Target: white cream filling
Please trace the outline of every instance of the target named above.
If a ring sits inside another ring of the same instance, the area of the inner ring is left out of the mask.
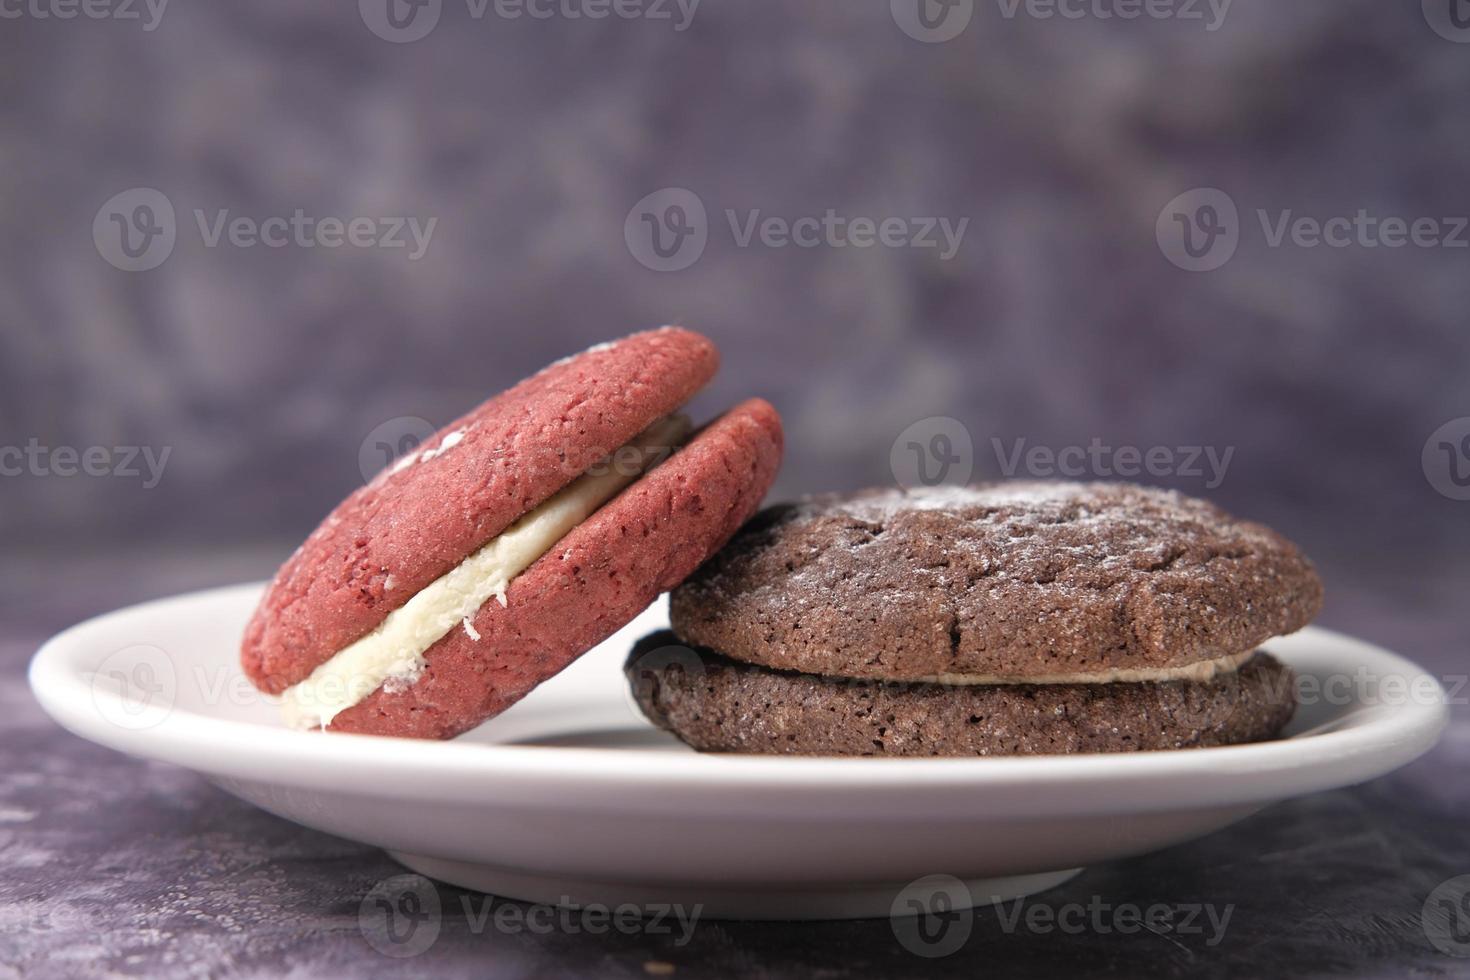
[[[914,679],[921,682],[960,686],[986,685],[1087,684],[1129,683],[1181,680],[1197,682],[1208,681],[1220,675],[1234,672],[1256,652],[1255,648],[1246,652],[1172,667],[1152,668],[1118,668],[1098,671],[1028,676],[993,674],[944,674]]]
[[[454,628],[463,628],[472,641],[480,641],[472,619],[492,596],[504,607],[511,582],[600,506],[661,461],[691,430],[686,416],[676,415],[659,420],[622,448],[524,516],[440,578],[431,583],[386,617],[375,630],[333,655],[306,678],[283,693],[280,707],[285,724],[298,728],[325,728],[338,713],[360,702],[379,687],[398,692],[417,681],[426,665],[424,652]]]

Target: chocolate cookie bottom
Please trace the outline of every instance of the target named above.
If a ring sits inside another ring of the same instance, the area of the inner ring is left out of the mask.
[[[1204,682],[1170,681],[1140,683],[968,686],[844,679],[770,669],[734,661],[715,652],[684,646],[671,631],[646,636],[633,649],[625,668],[639,707],[656,724],[699,751],[768,754],[852,756],[980,756],[1066,754],[1183,749],[1261,741],[1276,737],[1290,720],[1296,707],[1294,672],[1262,651],[1235,671]]]

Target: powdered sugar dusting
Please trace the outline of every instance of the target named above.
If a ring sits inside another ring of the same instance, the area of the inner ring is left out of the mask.
[[[1272,635],[1301,628],[1320,604],[1320,585],[1310,565],[1290,543],[1262,525],[1237,520],[1211,504],[1173,492],[1128,484],[1019,481],[963,487],[872,490],[848,496],[815,496],[752,522],[710,566],[675,593],[675,609],[693,610],[694,628],[710,632],[685,639],[784,669],[871,676],[1064,674],[1175,665],[1247,652]]]
[[[1018,514],[1046,514],[1070,508],[1075,516],[1088,516],[1095,501],[1096,487],[1113,485],[1018,481],[970,486],[945,486],[907,490],[870,491],[841,500],[821,498],[823,504],[862,518],[886,519],[905,511],[938,511],[975,512],[1014,511]],[[1141,496],[1154,495],[1169,498],[1172,504],[1185,499],[1172,492],[1133,487]]]
[[[543,371],[564,366],[584,355],[601,353],[610,350],[616,345],[617,341],[608,341],[593,345],[578,353],[566,356],[553,362]]]
[[[1049,567],[1086,562],[1096,565],[1120,562],[1137,568],[1140,554],[1166,562],[1170,547],[1167,540],[1183,531],[1196,536],[1228,527],[1229,537],[1264,544],[1271,540],[1266,529],[1233,520],[1209,503],[1170,491],[1126,484],[1018,481],[1006,483],[865,492],[845,498],[814,498],[802,506],[816,512],[845,515],[863,523],[884,526],[929,513],[951,514],[955,533],[946,543],[950,547],[987,550],[1005,546],[1006,562],[993,573],[1003,577],[1009,571],[1022,573],[1038,563]]]
[[[461,428],[452,431],[445,435],[434,448],[419,453],[419,462],[426,462],[443,454],[459,444],[466,434],[467,429]]]
[[[567,365],[578,358],[585,355],[601,353],[612,350],[622,341],[614,340],[597,343],[580,352],[563,357],[553,362],[539,373],[544,373],[549,370]],[[682,330],[684,328],[673,325],[665,325],[648,332],[657,334]]]
[[[466,428],[458,428],[448,433],[440,439],[436,446],[413,453],[406,454],[397,459],[387,471],[389,475],[397,473],[415,464],[427,462],[447,452],[462,442],[464,438],[473,426]]]

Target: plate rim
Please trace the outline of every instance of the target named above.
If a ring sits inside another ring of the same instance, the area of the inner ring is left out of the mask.
[[[836,797],[865,800],[865,820],[874,818],[874,808],[912,815],[912,800],[900,797],[888,808],[875,790],[903,788],[956,799],[992,798],[989,805],[1014,812],[1106,812],[1108,802],[1084,791],[1100,785],[1128,798],[1118,812],[1197,806],[1258,803],[1364,782],[1398,768],[1433,748],[1448,723],[1448,707],[1440,680],[1404,657],[1369,642],[1316,626],[1303,631],[1378,662],[1384,671],[1428,678],[1439,692],[1438,702],[1386,706],[1362,725],[1288,740],[1176,751],[981,758],[853,758],[657,753],[626,749],[424,741],[357,734],[334,738],[174,709],[152,727],[130,730],[106,721],[91,703],[95,693],[76,664],[82,649],[122,618],[163,614],[168,606],[247,600],[265,586],[258,582],[191,591],[138,603],[82,621],[47,640],[32,657],[27,674],[33,694],[50,717],[81,738],[140,758],[177,764],[217,780],[244,779],[294,787],[391,797],[430,795],[439,801],[525,803],[575,792],[595,808],[656,808],[673,792],[749,812],[830,810]],[[1193,787],[1186,799],[1169,789],[1180,782]]]

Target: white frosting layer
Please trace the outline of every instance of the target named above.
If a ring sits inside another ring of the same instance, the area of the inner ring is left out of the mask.
[[[338,713],[358,703],[380,687],[399,692],[419,679],[426,664],[423,653],[454,628],[462,628],[474,642],[480,641],[472,620],[483,605],[493,596],[504,606],[511,581],[602,505],[662,460],[689,433],[689,419],[678,414],[656,422],[635,439],[524,516],[440,578],[431,583],[392,613],[372,632],[335,654],[282,695],[281,711],[286,724],[299,728],[326,727]]]
[[[1166,668],[1121,668],[1102,671],[1053,674],[1039,677],[992,674],[944,674],[914,679],[923,682],[960,686],[977,685],[1134,683],[1179,680],[1201,682],[1235,671],[1256,652],[1252,650],[1243,653]]]

